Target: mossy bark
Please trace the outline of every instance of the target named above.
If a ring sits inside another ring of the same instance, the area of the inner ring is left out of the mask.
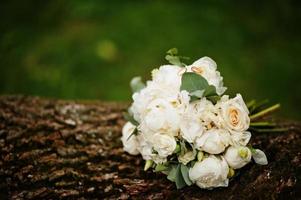
[[[0,199],[116,199],[280,199],[285,198],[290,199],[301,198],[301,127],[296,123],[283,123],[291,129],[286,133],[267,133],[253,134],[251,141],[252,145],[266,151],[269,162],[268,166],[261,166],[251,163],[240,171],[238,175],[230,183],[229,188],[220,188],[212,190],[203,190],[195,186],[183,188],[177,191],[174,184],[168,181],[164,175],[143,171],[144,162],[140,156],[131,156],[123,151],[120,139],[122,126],[125,122],[121,114],[129,105],[114,103],[63,101],[20,96],[1,96],[0,101]]]

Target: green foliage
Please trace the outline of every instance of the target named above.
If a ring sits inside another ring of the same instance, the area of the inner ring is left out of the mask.
[[[214,103],[221,98],[217,95],[216,90],[216,89],[214,86],[210,85],[209,84],[205,78],[198,74],[190,72],[185,72],[182,77],[181,90],[185,90],[189,92],[191,97],[191,101],[193,101],[203,97],[205,97],[210,100]]]
[[[131,88],[133,93],[138,92],[142,89],[145,88],[145,84],[142,82],[141,77],[136,77],[132,78],[132,79],[130,83]]]
[[[123,115],[126,121],[128,121],[132,123],[133,125],[138,126],[139,124],[134,118],[134,117],[127,112],[124,112]]]
[[[180,164],[174,164],[170,166],[170,169],[168,173],[167,179],[173,182],[175,182],[177,189],[180,189],[186,186],[187,184],[188,186],[192,185],[192,181],[189,178],[189,173],[188,175],[189,170],[187,166],[184,165],[179,163]]]
[[[188,186],[192,185],[192,182],[189,177],[189,170],[187,166],[182,164],[180,165],[181,173],[181,174],[187,186],[188,184]]]
[[[179,56],[178,53],[178,49],[176,48],[171,48],[173,49],[169,49],[166,53],[168,54],[165,57],[166,60],[171,64],[176,65],[181,67],[185,67],[183,66],[187,65],[180,60],[182,59],[188,60],[190,58],[183,56]]]

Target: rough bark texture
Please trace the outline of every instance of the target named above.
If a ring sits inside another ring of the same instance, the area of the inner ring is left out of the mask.
[[[188,199],[301,199],[301,135],[300,126],[295,123],[289,123],[291,130],[286,133],[270,133],[253,135],[251,143],[256,147],[263,149],[267,154],[269,161],[268,166],[260,166],[252,163],[241,170],[239,175],[232,180],[229,187],[210,190],[202,190],[195,186],[185,188],[177,191],[174,184],[168,181],[164,175],[143,171],[144,161],[138,156],[132,156],[124,153],[120,142],[121,128],[124,123],[122,112],[128,105],[112,103],[64,101],[17,96],[1,96],[0,101],[0,199],[78,199]]]

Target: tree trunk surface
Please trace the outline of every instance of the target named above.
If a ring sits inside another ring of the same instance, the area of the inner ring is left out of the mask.
[[[196,186],[186,187],[180,190],[176,189],[175,185],[167,180],[165,175],[143,170],[144,162],[140,156],[132,156],[124,152],[120,140],[122,127],[125,122],[122,115],[128,105],[120,103],[104,103],[95,101],[85,102],[55,100],[20,96],[0,96],[0,103],[0,199],[283,199],[301,199],[301,128],[299,124],[294,122],[283,122],[282,126],[289,127],[290,131],[283,133],[260,133],[252,135],[251,143],[254,147],[262,149],[266,152],[269,162],[268,166],[261,166],[251,163],[239,171],[239,175],[232,180],[227,188],[220,188],[212,190],[203,190]]]

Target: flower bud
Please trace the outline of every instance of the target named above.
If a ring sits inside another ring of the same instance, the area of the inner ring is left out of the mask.
[[[202,161],[204,158],[204,153],[201,151],[199,151],[197,155],[197,159],[198,161]]]
[[[235,174],[235,170],[230,167],[229,170],[227,177],[230,178],[234,176]]]
[[[145,162],[144,171],[146,171],[152,166],[153,162],[152,160],[148,160]]]

